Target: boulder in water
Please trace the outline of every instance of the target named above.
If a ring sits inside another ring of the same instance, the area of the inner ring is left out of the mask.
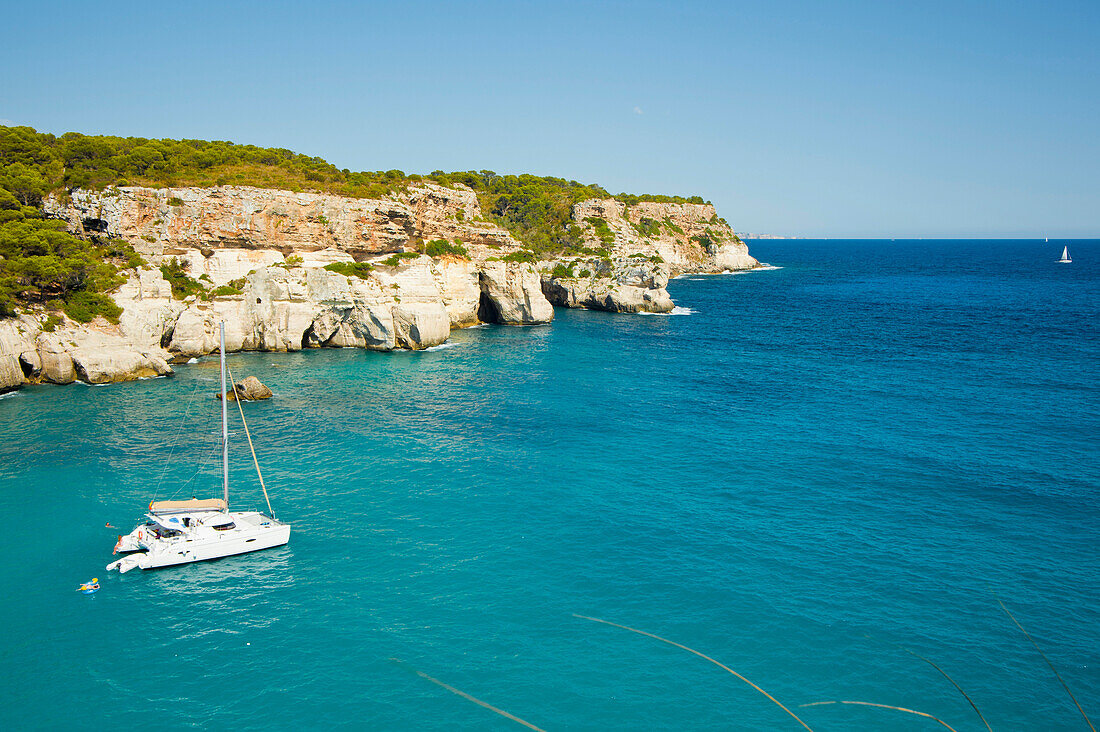
[[[246,401],[254,401],[268,399],[273,396],[272,391],[264,385],[254,376],[249,376],[234,385],[232,389],[228,391],[227,397],[231,402],[240,399]],[[221,398],[221,392],[215,393],[216,398]]]

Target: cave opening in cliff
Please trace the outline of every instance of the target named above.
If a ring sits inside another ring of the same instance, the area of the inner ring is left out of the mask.
[[[500,323],[501,319],[500,310],[497,304],[483,292],[481,292],[477,316],[480,321],[486,323]]]
[[[84,218],[81,222],[86,233],[108,234],[108,223],[106,220],[98,218]]]

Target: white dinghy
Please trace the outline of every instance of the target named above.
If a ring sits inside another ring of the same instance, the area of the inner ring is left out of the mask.
[[[255,511],[229,511],[228,433],[224,321],[221,325],[221,380],[223,499],[160,501],[150,503],[145,522],[139,525],[129,534],[119,537],[114,552],[127,552],[126,556],[106,566],[107,570],[116,569],[123,573],[135,568],[149,569],[214,559],[288,544],[291,526],[275,519],[254,451],[253,457],[270,515]],[[243,424],[245,414],[237,401]],[[249,431],[244,423],[246,437]]]

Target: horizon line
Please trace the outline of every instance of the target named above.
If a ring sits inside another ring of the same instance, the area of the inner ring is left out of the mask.
[[[1036,241],[1042,243],[1049,243],[1083,241],[1100,241],[1100,235],[1068,236],[1058,236],[1052,237],[1029,235],[1014,236],[1006,235],[898,235],[894,236],[880,235],[757,235],[753,236],[735,232],[743,241],[774,241],[807,240],[812,241],[845,240],[892,241],[1000,241]]]

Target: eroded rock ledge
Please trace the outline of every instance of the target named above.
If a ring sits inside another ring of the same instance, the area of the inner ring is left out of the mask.
[[[133,271],[125,284],[111,295],[124,310],[118,324],[65,322],[46,333],[43,314],[33,313],[0,321],[0,393],[28,382],[69,383],[76,380],[98,383],[171,375],[169,362],[207,354],[217,349],[217,322],[227,322],[227,350],[290,351],[313,347],[357,347],[377,350],[422,349],[445,342],[451,330],[484,322],[521,325],[550,323],[554,306],[625,312],[667,312],[674,306],[666,290],[669,277],[682,272],[715,272],[759,266],[710,204],[639,203],[629,206],[614,199],[595,199],[575,204],[572,216],[589,254],[535,263],[501,260],[523,247],[503,228],[484,220],[476,196],[469,189],[426,184],[385,199],[363,199],[242,187],[152,189],[127,187],[98,192],[74,191],[69,200],[49,199],[46,213],[65,219],[76,234],[117,236],[130,241],[151,264]],[[171,257],[210,289],[233,282],[236,293],[176,301],[158,266]],[[469,258],[420,256],[390,263],[387,254],[410,251],[433,239],[459,240],[469,251]],[[334,262],[370,263],[373,269],[352,277],[323,268]]]

